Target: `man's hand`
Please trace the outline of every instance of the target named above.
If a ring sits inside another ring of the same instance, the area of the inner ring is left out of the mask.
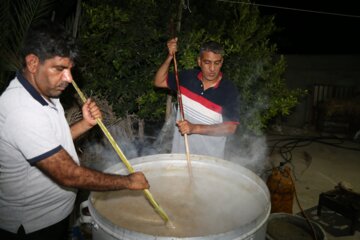
[[[197,126],[191,123],[186,120],[182,120],[184,121],[177,121],[176,123],[178,127],[179,131],[182,135],[186,134],[190,135],[189,134],[195,133],[194,132],[195,127]]]
[[[147,189],[150,187],[148,182],[146,178],[142,172],[135,172],[133,173],[128,175],[129,180],[129,184],[127,187],[128,189],[133,190],[138,190]]]
[[[169,54],[169,56],[173,57],[174,55],[177,51],[177,42],[178,38],[172,38],[174,39],[170,39],[167,43],[168,50]]]
[[[102,114],[100,109],[93,100],[89,98],[84,104],[82,108],[83,119],[88,123],[91,128],[97,124],[96,120],[97,118],[102,119]]]

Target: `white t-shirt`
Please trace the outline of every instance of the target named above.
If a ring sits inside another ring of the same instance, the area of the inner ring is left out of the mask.
[[[76,196],[76,189],[65,188],[57,184],[41,172],[34,164],[54,154],[63,148],[68,152],[75,162],[79,163],[69,127],[65,117],[63,107],[58,99],[45,100],[29,83],[19,72],[16,78],[12,80],[10,84],[0,98],[0,228],[15,233],[22,224],[26,233],[34,232],[59,222],[71,213]]]

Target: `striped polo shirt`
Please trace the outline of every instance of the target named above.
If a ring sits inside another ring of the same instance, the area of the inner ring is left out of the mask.
[[[230,81],[223,77],[216,85],[205,90],[204,90],[202,82],[202,72],[196,69],[179,72],[179,80],[181,95],[184,111],[185,119],[194,124],[204,124],[209,125],[222,123],[235,124],[239,124],[239,114],[238,91],[234,84]],[[223,158],[226,140],[226,136],[213,136],[194,134],[188,135],[190,153],[194,154],[207,155]],[[177,129],[174,134],[172,149],[172,153],[185,153],[184,139]],[[176,80],[174,74],[169,74],[167,82],[169,89],[176,91],[177,89]],[[179,111],[177,111],[177,119],[181,119]]]

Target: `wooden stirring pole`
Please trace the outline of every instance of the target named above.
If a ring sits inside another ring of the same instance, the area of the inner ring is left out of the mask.
[[[103,123],[101,119],[97,118],[96,120],[101,129],[104,133],[119,156],[122,161],[125,165],[130,173],[134,173],[134,170],[130,163],[119,147],[114,139]],[[155,210],[165,222],[167,224],[169,224],[169,217],[156,201],[154,199],[152,195],[148,189],[143,189],[144,193],[150,203],[151,203]],[[72,84],[76,90],[81,99],[84,103],[86,102],[86,98],[77,85],[73,79]]]
[[[182,103],[182,99],[179,81],[178,74],[177,64],[175,52],[173,56],[174,65],[174,69],[177,87],[177,95],[179,107],[180,114],[181,116],[181,120],[183,121],[185,120],[183,104]],[[191,164],[189,147],[188,138],[187,134],[184,134],[185,147],[186,151],[187,163],[189,175],[192,180],[192,168]]]

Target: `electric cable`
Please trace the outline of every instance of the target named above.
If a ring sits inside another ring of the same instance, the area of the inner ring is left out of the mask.
[[[274,8],[288,10],[303,12],[319,14],[322,14],[336,16],[345,17],[356,18],[360,18],[360,15],[345,14],[339,13],[327,12],[321,11],[317,11],[304,9],[294,8],[279,6],[271,5],[261,4],[246,2],[239,1],[225,0],[216,0],[220,2],[232,3],[241,4],[252,5],[261,7]]]
[[[315,230],[313,226],[310,221],[310,219],[305,212],[302,207],[299,200],[296,189],[294,180],[293,179],[291,176],[291,174],[289,174],[289,177],[293,185],[294,189],[294,193],[296,201],[301,212],[301,213],[305,219],[310,228],[312,232],[312,236],[314,240],[317,240],[317,235]]]
[[[296,175],[294,171],[295,167],[292,162],[293,154],[292,155],[293,149],[307,146],[315,142],[333,147],[354,151],[360,151],[360,146],[356,147],[348,147],[343,145],[347,142],[354,142],[347,139],[340,138],[335,136],[331,136],[323,137],[325,136],[315,137],[307,137],[301,136],[299,137],[292,137],[273,139],[269,139],[268,142],[276,142],[272,145],[268,147],[272,150],[270,150],[269,155],[270,157],[276,149],[280,155],[282,159],[279,168],[286,164],[290,164],[293,170],[294,178],[297,179]],[[264,171],[266,173],[272,170],[268,169]]]

